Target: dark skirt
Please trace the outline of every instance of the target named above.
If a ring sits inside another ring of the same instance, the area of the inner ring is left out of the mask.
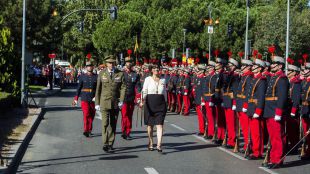
[[[165,116],[167,111],[167,108],[165,100],[164,95],[160,94],[148,94],[146,97],[146,99],[144,107],[144,121],[145,125],[151,125],[149,126],[159,125],[163,125],[164,123]]]

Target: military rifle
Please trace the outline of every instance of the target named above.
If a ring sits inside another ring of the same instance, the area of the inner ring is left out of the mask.
[[[266,153],[264,160],[262,164],[263,165],[267,165],[269,163],[270,159],[270,155],[271,145],[270,139],[269,137],[268,141]]]
[[[240,140],[239,141],[241,132],[240,126],[239,117],[236,111],[235,114],[236,112],[236,116],[235,121],[237,122],[236,125],[238,125],[238,128],[235,130],[239,131],[237,133],[235,144],[234,150],[233,151],[234,153],[239,152]]]
[[[251,145],[251,135],[250,122],[250,118],[248,118],[249,122],[247,123],[249,123],[248,134],[248,142],[244,155],[244,157],[248,157],[250,155]]]

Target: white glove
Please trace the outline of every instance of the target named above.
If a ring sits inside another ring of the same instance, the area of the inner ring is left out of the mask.
[[[221,107],[224,107],[224,103],[221,103]]]
[[[175,93],[175,90],[172,90],[172,93]]]
[[[95,97],[91,100],[94,102],[95,102]]]
[[[137,101],[138,105],[141,101],[139,98]]]
[[[201,102],[201,106],[205,106],[205,102]]]
[[[242,108],[242,112],[247,112],[247,109],[246,108]]]
[[[123,102],[119,102],[118,105],[119,108],[121,109],[123,105]]]
[[[254,112],[253,118],[259,118],[259,115],[255,113]]]
[[[74,106],[76,106],[78,102],[79,101],[75,100],[73,102]]]
[[[209,102],[209,106],[212,107],[214,106],[214,103],[213,102]]]
[[[184,92],[184,95],[187,95],[187,92]]]
[[[295,117],[295,114],[293,113],[289,114],[293,117]]]
[[[180,90],[178,93],[181,94]]]
[[[97,111],[100,111],[100,105],[96,105],[95,108]]]
[[[277,115],[276,114],[274,118],[275,120],[276,121],[281,121],[281,116]]]
[[[236,110],[236,105],[233,105],[232,108],[232,110]]]

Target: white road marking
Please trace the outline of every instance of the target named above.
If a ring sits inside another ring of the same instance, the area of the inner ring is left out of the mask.
[[[164,122],[168,123],[170,121],[164,120]]]
[[[274,172],[271,170],[267,168],[263,167],[258,167],[259,169],[264,170],[264,171],[269,173],[272,174],[279,174],[275,172]]]
[[[197,139],[198,139],[206,143],[211,144],[213,144],[211,142],[205,139],[204,138],[197,135],[191,135],[194,137]]]
[[[148,174],[159,174],[154,168],[150,167],[146,167],[144,168]]]
[[[179,130],[183,131],[184,133],[186,130],[174,124],[169,124]]]
[[[44,106],[47,106],[48,105],[48,101],[46,99]]]
[[[235,152],[232,152],[222,147],[216,147],[219,149],[237,158],[241,160],[247,160],[247,159],[234,153]]]

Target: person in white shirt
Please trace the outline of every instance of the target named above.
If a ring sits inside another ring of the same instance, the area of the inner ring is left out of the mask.
[[[167,110],[166,102],[167,98],[165,87],[166,86],[164,78],[160,78],[159,71],[159,67],[154,65],[153,65],[151,66],[150,67],[150,72],[152,72],[152,75],[146,78],[143,86],[142,93],[143,99],[141,103],[140,104],[141,107],[144,106],[144,122],[146,126],[147,124],[147,129],[149,141],[148,150],[151,151],[153,150],[153,129],[156,124],[157,134],[157,151],[161,153],[162,152],[161,143],[162,145],[163,126],[165,117]]]

